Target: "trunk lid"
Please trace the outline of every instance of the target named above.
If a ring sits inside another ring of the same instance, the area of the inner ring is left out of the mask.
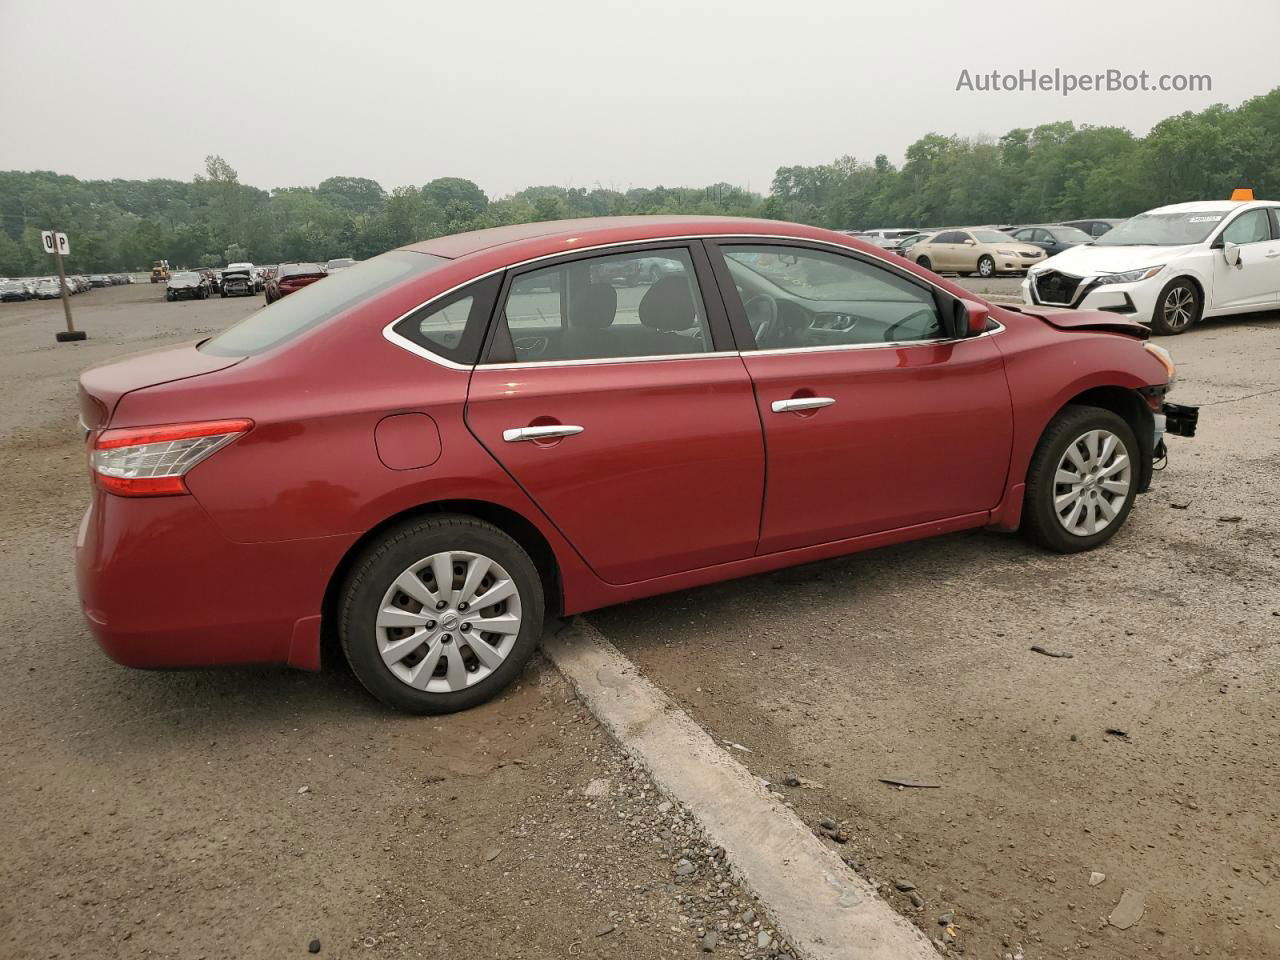
[[[233,366],[245,358],[217,356],[199,352],[195,342],[146,352],[87,369],[80,375],[78,392],[81,419],[85,429],[92,430],[106,427],[120,398],[135,390],[216,372]]]
[[[1061,307],[1023,305],[1018,308],[1020,312],[1033,316],[1060,330],[1080,330],[1110,332],[1131,336],[1141,340],[1149,339],[1150,330],[1142,324],[1119,315],[1103,311],[1075,310]]]

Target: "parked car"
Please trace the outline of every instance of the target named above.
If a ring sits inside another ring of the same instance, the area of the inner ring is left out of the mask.
[[[272,278],[267,281],[265,292],[266,303],[271,304],[277,300],[325,277],[326,273],[323,267],[314,263],[287,263],[280,265]]]
[[[28,287],[20,281],[8,280],[0,283],[0,302],[21,302],[31,299],[31,293]]]
[[[1131,218],[1096,239],[1092,245],[1075,247],[1049,260],[1030,273],[1022,285],[1023,300],[1028,304],[1110,311],[1151,325],[1155,332],[1164,335],[1182,334],[1202,318],[1276,309],[1280,302],[1280,201],[1197,201],[1160,207]]]
[[[1094,238],[1077,228],[1058,224],[1039,224],[1015,228],[1009,232],[1014,239],[1042,248],[1047,256],[1053,256],[1075,246],[1092,242]]]
[[[929,239],[934,235],[931,233],[920,233],[902,239],[893,251],[904,258],[911,259],[911,252],[916,245]]]
[[[43,300],[60,298],[62,294],[62,289],[58,279],[47,279],[41,281],[37,286],[35,294],[36,298]]]
[[[110,277],[106,275],[93,275],[88,278],[88,286],[94,288],[107,287],[112,286]]]
[[[1074,227],[1095,238],[1101,236],[1120,223],[1125,221],[1122,219],[1106,218],[1088,219],[1065,221],[1061,224],[1065,226]]]
[[[167,301],[173,301],[181,299],[206,299],[209,295],[209,284],[206,278],[199,272],[190,271],[173,273],[167,284],[165,296]]]
[[[249,263],[233,263],[221,272],[220,283],[220,296],[224,298],[231,296],[253,296],[257,291],[253,265]]]
[[[913,261],[928,269],[989,277],[1002,273],[1022,272],[1044,258],[1044,252],[1038,247],[1018,241],[1007,234],[988,228],[943,230],[928,240],[919,242],[912,247],[910,256]]]
[[[912,228],[893,228],[891,229],[876,229],[861,231],[854,235],[885,250],[897,251],[903,240],[920,234],[919,230]]]
[[[326,273],[330,273],[353,266],[356,262],[353,258],[347,257],[328,260],[325,266]]]
[[[1164,452],[1164,433],[1193,433],[1195,410],[1166,403],[1174,364],[1142,326],[1115,314],[1003,308],[865,243],[819,228],[764,220],[654,217],[522,224],[429,240],[372,258],[295,293],[208,339],[112,362],[81,374],[80,403],[94,486],[77,545],[78,588],[91,633],[118,662],[148,668],[272,662],[319,668],[322,632],[331,631],[358,678],[376,697],[403,710],[446,713],[488,700],[521,673],[550,611],[560,615],[922,537],[973,528],[1022,529],[1034,542],[1063,553],[1097,548],[1117,532]],[[594,268],[602,261],[659,256],[679,263],[629,305]],[[839,283],[806,284],[808,264],[843,272]],[[785,287],[761,270],[771,261],[794,268]]]

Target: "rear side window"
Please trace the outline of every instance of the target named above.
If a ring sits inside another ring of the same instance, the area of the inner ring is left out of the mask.
[[[244,356],[258,353],[282,344],[403,281],[437,268],[449,261],[436,256],[398,250],[371,259],[327,277],[275,302],[199,346],[203,352],[219,356]]]
[[[394,326],[395,333],[436,355],[459,364],[472,365],[476,362],[502,277],[496,274],[479,280],[429,303],[405,317]]]
[[[685,248],[638,251],[573,261],[528,272],[513,278],[499,316],[488,360],[492,363],[602,360],[696,354],[711,350],[706,314],[690,254]]]

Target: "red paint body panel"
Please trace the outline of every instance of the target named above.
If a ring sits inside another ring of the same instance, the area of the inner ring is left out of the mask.
[[[1028,462],[1045,425],[1072,396],[1100,384],[1133,388],[1165,382],[1164,368],[1132,337],[1097,329],[1063,331],[1034,316],[989,308],[1004,329],[979,339],[938,345],[767,356],[735,352],[692,360],[471,370],[432,362],[383,337],[386,325],[446,290],[525,260],[603,245],[672,237],[764,235],[806,238],[849,248],[921,276],[958,298],[972,293],[847,236],[793,224],[711,218],[646,217],[527,225],[428,241],[408,249],[457,259],[442,263],[424,255],[422,271],[273,349],[241,360],[180,345],[96,368],[82,375],[82,414],[91,429],[244,417],[255,428],[192,469],[186,478],[192,496],[126,499],[95,490],[76,550],[81,597],[93,633],[113,658],[142,667],[267,661],[317,667],[323,597],[341,563],[369,532],[397,516],[437,503],[483,504],[519,515],[538,531],[554,554],[565,613],[939,533],[986,525],[1015,526]],[[543,417],[584,425],[584,432],[553,445],[503,442],[502,431]],[[839,400],[808,418],[772,414],[769,401],[805,390]],[[413,429],[428,417],[438,430],[434,444]]]
[[[1000,353],[989,338],[904,347],[743,355],[756,386],[768,452],[768,485],[759,553],[768,553],[880,532],[993,508],[1004,492],[1012,431],[1012,411]],[[833,405],[804,412],[772,412],[772,402],[802,397],[833,398]]]
[[[751,382],[738,356],[714,356],[685,360],[513,369],[477,369],[471,380],[466,419],[477,438],[544,511],[597,575],[607,583],[628,583],[747,557],[755,553],[764,480],[764,452]],[[548,441],[504,442],[504,429],[546,424],[583,426],[582,434]]]

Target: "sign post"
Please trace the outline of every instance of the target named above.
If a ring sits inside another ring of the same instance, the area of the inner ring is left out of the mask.
[[[70,295],[68,290],[63,260],[63,256],[69,254],[69,241],[64,233],[46,230],[41,235],[45,252],[55,256],[59,279],[61,296],[67,330],[55,333],[56,342],[84,341],[87,337],[86,332],[76,330],[73,323],[70,305]]]

